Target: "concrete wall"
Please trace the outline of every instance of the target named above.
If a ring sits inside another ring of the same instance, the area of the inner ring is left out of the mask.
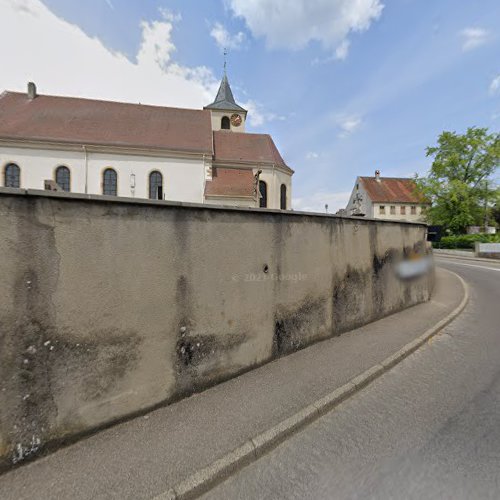
[[[142,202],[52,193],[0,190],[0,449],[4,466],[26,459],[52,443],[72,437],[180,397],[314,342],[340,333],[429,298],[432,285],[432,274],[404,282],[397,277],[392,265],[409,255],[426,252],[425,226],[286,212],[177,205],[164,202]]]

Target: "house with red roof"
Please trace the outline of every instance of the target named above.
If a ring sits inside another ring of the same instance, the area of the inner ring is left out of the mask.
[[[424,222],[424,211],[428,203],[418,191],[415,181],[409,178],[382,177],[378,169],[373,177],[361,176],[357,178],[346,209],[346,214],[354,216],[365,216],[370,218],[414,222]]]
[[[224,74],[215,101],[202,109],[187,109],[58,96],[40,95],[33,83],[28,84],[28,93],[6,91],[0,95],[0,186],[24,189],[52,189],[78,193],[236,206],[290,209],[293,170],[284,161],[270,135],[246,133],[245,126],[248,112],[236,103],[226,74]]]

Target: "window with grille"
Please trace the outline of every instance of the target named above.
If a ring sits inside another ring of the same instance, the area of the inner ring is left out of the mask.
[[[103,173],[103,195],[117,196],[117,174],[115,170],[111,168],[107,168]]]
[[[4,177],[4,187],[20,188],[20,169],[18,165],[12,163],[5,166]]]
[[[152,171],[149,176],[149,199],[155,199],[159,200],[163,199],[163,178],[162,174],[158,171]]]
[[[65,166],[59,166],[56,170],[55,176],[55,180],[59,187],[64,191],[70,192],[70,178],[71,176],[69,168]]]

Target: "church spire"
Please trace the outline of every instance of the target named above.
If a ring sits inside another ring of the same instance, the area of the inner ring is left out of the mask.
[[[236,103],[227,77],[227,49],[224,49],[224,71],[217,95],[213,103],[208,105],[203,109],[205,109],[246,112],[247,111]]]

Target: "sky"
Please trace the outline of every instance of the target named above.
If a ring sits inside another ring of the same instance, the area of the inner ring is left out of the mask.
[[[84,0],[0,0],[0,90],[25,91],[27,81],[35,81],[40,93],[95,98],[198,109],[213,101],[223,72],[223,49],[228,48],[227,73],[237,102],[249,110],[247,132],[271,133],[287,164],[293,168],[293,209],[323,212],[327,203],[331,213],[345,206],[357,175],[373,175],[376,168],[385,176],[406,177],[425,173],[431,165],[424,152],[444,129],[463,133],[469,126],[489,127],[492,132],[500,130],[500,0]]]

